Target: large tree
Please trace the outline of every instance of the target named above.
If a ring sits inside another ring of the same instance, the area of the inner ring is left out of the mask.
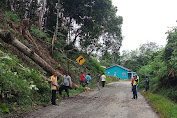
[[[147,43],[140,45],[140,47],[138,49],[130,51],[131,52],[127,51],[123,51],[121,57],[120,62],[121,60],[121,65],[133,70],[133,71],[137,71],[142,67],[140,66],[144,66],[148,64],[148,62],[153,60],[154,56],[156,56],[156,52],[162,49],[162,46],[159,45],[154,42],[147,42]]]
[[[67,40],[69,44],[70,43],[74,44],[77,42],[83,50],[88,50],[89,47],[90,52],[94,51],[102,46],[102,47],[111,49],[113,45],[111,45],[116,43],[118,50],[121,45],[122,36],[121,35],[121,31],[122,17],[118,16],[116,16],[117,7],[112,6],[112,2],[109,0],[79,0],[81,1],[75,0],[61,0],[62,10],[63,15],[65,23],[65,29],[66,27],[68,32],[68,36]],[[102,39],[102,43],[99,43],[100,39]]]

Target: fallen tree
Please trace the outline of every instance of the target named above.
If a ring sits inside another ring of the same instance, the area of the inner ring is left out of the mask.
[[[12,45],[22,52],[27,56],[30,58],[41,67],[46,71],[52,74],[56,71],[55,69],[44,60],[38,55],[22,43],[18,40],[17,39],[12,37],[11,33],[8,31],[6,31],[0,30],[0,38],[5,42]],[[61,76],[63,75],[59,72],[57,72],[58,77],[59,76]]]
[[[0,29],[0,37],[4,42],[12,45],[18,49],[18,50],[22,52],[27,56],[30,58],[37,64],[45,70],[45,71],[51,73],[49,74],[54,74],[52,73],[57,72],[57,76],[61,77],[62,76],[64,75],[62,74],[58,71],[56,70],[44,60],[38,55],[22,43],[18,40],[17,39],[12,37],[11,33],[8,31],[4,31]],[[73,83],[72,86],[74,88],[78,88],[78,86],[77,85]]]

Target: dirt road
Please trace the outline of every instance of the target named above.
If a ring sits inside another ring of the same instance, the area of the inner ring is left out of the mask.
[[[129,81],[121,81],[119,82],[111,83],[104,88],[103,88],[99,91],[96,89],[87,93],[83,93],[79,94],[67,99],[63,100],[56,106],[51,105],[47,107],[28,115],[24,118],[159,118],[158,116],[147,103],[143,97],[139,92],[138,95],[138,100],[131,99],[132,97],[132,92],[130,92],[131,88],[130,83]]]

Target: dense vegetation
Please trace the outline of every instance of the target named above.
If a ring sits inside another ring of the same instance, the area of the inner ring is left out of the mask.
[[[121,26],[123,20],[121,16],[116,16],[117,8],[113,6],[111,0],[94,0],[90,1],[86,0],[33,0],[8,0],[4,1],[0,1],[0,30],[9,30],[13,37],[17,39],[37,54],[57,70],[62,73],[67,70],[75,83],[79,83],[79,77],[81,70],[86,74],[91,73],[92,78],[91,87],[96,87],[96,72],[104,73],[104,70],[98,61],[99,57],[107,54],[107,49],[112,55],[110,61],[111,59],[113,63],[119,55],[119,49],[122,43]],[[30,110],[38,108],[40,106],[45,106],[50,103],[51,96],[50,89],[50,82],[43,80],[42,77],[50,78],[51,74],[42,69],[39,65],[26,56],[20,51],[13,46],[4,42],[0,38],[0,106],[0,115],[10,115],[8,113],[16,114],[23,113]],[[81,54],[87,61],[81,66],[76,62],[76,58],[80,56]],[[81,86],[78,90],[70,90],[70,95],[84,91]],[[55,40],[53,50],[51,50],[52,46],[51,42],[55,31]],[[108,82],[116,79],[108,77]],[[60,77],[58,82],[60,85],[61,79]],[[23,21],[29,21],[27,24]],[[58,95],[57,99],[61,99]]]
[[[176,88],[177,82],[177,56],[176,52],[177,36],[177,29],[173,28],[172,30],[167,32],[168,36],[167,37],[167,45],[163,48],[162,46],[158,46],[157,44],[152,42],[148,42],[145,44],[141,45],[139,49],[134,50],[130,52],[126,51],[123,52],[120,60],[123,65],[124,66],[134,71],[138,72],[139,75],[141,79],[140,80],[140,88],[144,88],[145,86],[145,75],[148,75],[150,79],[150,90],[151,92],[159,94],[168,98],[175,102],[177,102],[177,86]]]

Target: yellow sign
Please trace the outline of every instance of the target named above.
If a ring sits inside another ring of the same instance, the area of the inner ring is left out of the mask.
[[[86,60],[82,57],[84,56],[79,56],[76,60],[81,66]]]

